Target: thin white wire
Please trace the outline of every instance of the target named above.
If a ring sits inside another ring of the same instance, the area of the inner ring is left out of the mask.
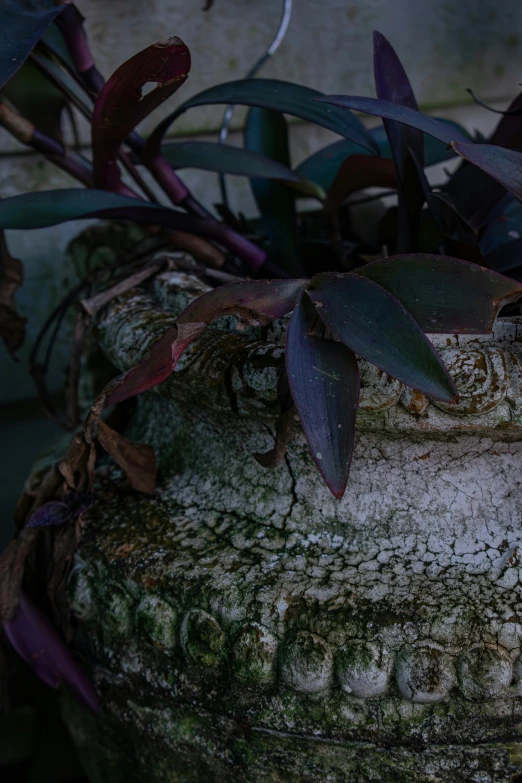
[[[249,70],[245,78],[253,78],[267,61],[271,57],[275,54],[284,39],[288,29],[292,12],[292,4],[293,0],[283,0],[281,16],[279,26],[271,43],[266,51]],[[234,111],[234,105],[229,105],[225,110],[219,134],[219,143],[225,143],[228,137],[230,125]],[[228,206],[228,200],[224,175],[219,176],[222,199],[224,204]]]

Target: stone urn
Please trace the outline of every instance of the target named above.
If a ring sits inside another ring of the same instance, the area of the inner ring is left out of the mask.
[[[159,466],[159,486],[151,498],[130,490],[116,466],[101,466],[96,504],[89,510],[67,590],[76,623],[75,648],[89,667],[103,703],[103,715],[96,720],[67,698],[63,712],[93,783],[294,783],[515,783],[522,780],[522,562],[522,319],[500,319],[489,336],[439,335],[433,338],[462,395],[455,405],[433,402],[361,361],[362,395],[353,465],[345,497],[336,501],[323,483],[299,431],[280,467],[264,469],[253,456],[272,449],[278,406],[275,384],[283,354],[284,319],[270,327],[233,331],[234,319],[222,319],[193,343],[168,381],[140,397],[127,436],[154,446]],[[132,366],[190,299],[208,289],[196,277],[169,271],[110,304],[97,326],[100,345],[121,370]]]

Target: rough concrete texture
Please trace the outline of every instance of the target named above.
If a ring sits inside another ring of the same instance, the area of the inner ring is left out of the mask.
[[[364,387],[353,466],[345,498],[337,502],[326,490],[299,434],[280,468],[262,469],[252,454],[271,448],[277,407],[275,379],[282,352],[283,320],[263,335],[255,329],[231,333],[231,319],[223,319],[193,344],[169,381],[141,397],[128,435],[155,445],[159,467],[159,487],[152,498],[129,491],[117,468],[102,466],[97,501],[89,514],[69,584],[70,600],[78,625],[75,644],[91,669],[105,708],[98,724],[69,701],[65,716],[95,783],[181,781],[383,783],[513,783],[522,777],[521,536],[520,532],[522,425],[520,406],[522,380],[521,319],[499,322],[492,337],[437,336],[434,340],[454,373],[463,397],[455,409],[435,404],[361,362]],[[149,286],[113,302],[98,325],[100,341],[110,358],[123,369],[133,364],[187,301],[206,287],[181,273],[166,273]]]

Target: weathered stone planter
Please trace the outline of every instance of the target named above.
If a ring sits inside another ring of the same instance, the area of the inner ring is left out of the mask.
[[[170,380],[140,399],[130,435],[156,447],[160,471],[160,485],[153,499],[129,491],[116,469],[107,467],[98,502],[90,513],[70,581],[70,601],[79,624],[75,643],[89,663],[104,704],[104,716],[97,723],[70,701],[66,706],[67,719],[94,782],[238,781],[242,783],[329,782],[513,783],[522,780],[521,532],[522,494],[522,319],[499,322],[488,337],[437,336],[435,340],[463,395],[457,406],[435,404],[361,362],[363,389],[355,457],[345,498],[336,502],[324,486],[299,434],[280,468],[263,469],[252,454],[270,449],[276,412],[276,368],[282,357],[281,323],[262,337],[259,330],[231,334],[224,319],[193,345]],[[202,284],[171,272],[159,278],[152,289],[127,295],[111,307],[100,326],[101,341],[111,358],[123,368],[131,365]]]

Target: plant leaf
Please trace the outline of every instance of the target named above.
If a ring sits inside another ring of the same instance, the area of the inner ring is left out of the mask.
[[[509,191],[515,195],[517,199],[522,200],[522,152],[511,150],[495,145],[452,142],[452,146],[459,155],[482,170]]]
[[[350,155],[341,165],[333,183],[328,193],[325,205],[326,209],[336,209],[350,194],[359,190],[371,187],[395,188],[397,184],[396,169],[394,162],[389,159],[365,155]]]
[[[338,498],[343,497],[348,477],[353,449],[355,429],[355,420],[359,396],[359,371],[354,353],[342,343],[314,336],[311,332],[317,319],[317,313],[306,292],[302,292],[287,327],[285,356],[287,373],[291,392],[313,459],[332,493]]]
[[[461,165],[454,173],[445,187],[446,191],[458,202],[467,219],[475,228],[479,228],[489,223],[493,212],[506,195],[506,190],[497,182],[492,181],[488,175],[480,169],[463,160]],[[489,140],[490,144],[513,149],[519,149],[522,145],[522,118],[520,114],[512,115],[506,114],[501,119]],[[518,95],[511,103],[507,111],[519,112],[522,106],[522,94]],[[489,142],[484,138],[474,138],[475,141]]]
[[[408,78],[400,60],[390,43],[380,32],[374,30],[373,34],[374,54],[374,74],[377,97],[382,100],[389,101],[395,105],[407,107],[418,112],[418,106]],[[423,148],[422,137],[419,131],[388,118],[384,118],[383,123],[390,145],[391,151],[401,177],[404,173],[404,164],[408,146],[412,149],[421,165],[423,165]]]
[[[152,494],[155,488],[157,471],[154,451],[150,445],[132,442],[111,428],[100,418],[98,422],[98,441],[104,449],[124,471],[132,488],[144,493]]]
[[[93,501],[92,496],[75,493],[68,493],[62,497],[60,501],[54,500],[47,502],[34,511],[27,522],[26,527],[33,528],[49,526],[57,526],[65,524],[78,518],[92,505]]]
[[[44,47],[59,59],[67,68],[72,74],[76,73],[76,69],[69,52],[67,45],[61,32],[56,24],[51,24],[45,31],[40,40]],[[63,10],[67,13],[66,9]]]
[[[39,677],[50,687],[56,688],[63,682],[76,698],[95,714],[99,714],[100,708],[97,694],[89,678],[46,617],[22,592],[13,618],[4,623],[3,627],[8,640],[23,660],[31,666]]]
[[[45,77],[47,79],[76,106],[86,119],[90,120],[92,115],[94,104],[89,94],[87,93],[61,64],[57,62],[44,51],[36,49],[31,54],[31,60]]]
[[[41,132],[58,141],[63,142],[62,127],[62,115],[66,104],[66,100],[60,91],[42,75],[33,62],[28,59],[1,92],[21,114]]]
[[[393,158],[398,171],[397,189],[398,193],[397,234],[396,246],[399,252],[411,250],[417,241],[420,224],[420,215],[425,196],[418,180],[417,168],[423,170],[424,166],[423,154],[424,150],[422,133],[416,129],[390,119],[383,119],[383,124],[388,137]],[[374,74],[377,97],[408,108],[418,111],[417,103],[411,86],[401,62],[388,40],[375,30],[373,34],[374,52]]]
[[[24,341],[25,333],[26,318],[19,315],[16,309],[15,294],[23,283],[24,271],[21,261],[12,257],[9,253],[3,232],[0,232],[0,335],[8,351],[12,355],[20,348]]]
[[[438,333],[484,334],[490,332],[495,318],[502,305],[522,297],[522,286],[511,279],[474,264],[451,257],[416,253],[393,257],[373,262],[357,270],[357,274],[373,281],[394,295],[410,313],[425,332]]]
[[[165,332],[141,361],[127,372],[108,395],[106,406],[120,402],[139,393],[151,389],[168,378],[187,346],[212,322],[225,315],[235,315],[250,322],[265,323],[284,316],[293,309],[296,300],[307,280],[299,280],[245,281],[226,284],[210,291],[191,302],[178,317],[176,324]]]
[[[106,83],[96,101],[92,118],[93,161],[95,187],[118,191],[121,181],[117,160],[120,146],[138,124],[182,85],[187,78],[191,63],[189,50],[179,38],[174,37],[152,45],[135,55],[120,66]],[[156,87],[145,95],[141,89],[148,83],[156,83]]]
[[[355,115],[337,110],[326,110],[315,103],[313,99],[322,94],[310,88],[280,80],[256,78],[228,82],[208,89],[194,96],[161,122],[150,136],[147,146],[151,148],[152,154],[159,150],[163,138],[170,125],[183,113],[192,107],[215,104],[242,105],[268,109],[291,115],[326,128],[362,146],[374,154],[379,155],[379,147],[359,119]]]
[[[351,155],[371,154],[361,146],[349,141],[342,140],[333,143],[315,153],[298,165],[295,171],[296,175],[305,180],[314,182],[321,186],[325,191],[329,190],[343,161]],[[455,151],[433,137],[424,135],[424,158],[426,167],[451,159],[456,155]],[[380,156],[384,158],[391,158],[391,150],[383,126],[379,126],[368,130],[378,144],[380,151]],[[439,122],[453,128],[459,133],[471,140],[463,127],[449,120],[438,118]]]
[[[250,182],[254,197],[261,216],[261,225],[268,235],[272,252],[280,264],[292,275],[300,275],[303,271],[300,264],[297,250],[295,193],[280,183],[253,177]],[[261,108],[254,108],[249,111],[244,132],[244,141],[246,149],[273,159],[286,167],[290,168],[290,157],[287,125],[284,116],[278,112]]]
[[[332,95],[314,98],[314,101],[362,112],[403,123],[435,138],[447,145],[454,141],[467,143],[470,139],[460,131],[456,125],[424,114],[408,107],[398,105],[386,100],[353,96]]]
[[[454,383],[432,345],[412,316],[396,298],[383,288],[371,280],[355,274],[337,274],[325,273],[313,278],[307,290],[318,311],[319,316],[335,337],[356,353],[395,378],[431,397],[449,402],[453,401],[458,393]]]
[[[286,165],[282,162],[251,150],[213,142],[185,141],[181,142],[168,142],[162,145],[162,154],[173,169],[192,168],[240,176],[274,179],[301,183],[301,178]]]
[[[248,253],[254,267],[262,264],[266,257],[265,253],[240,235],[230,231],[226,225],[190,215],[127,196],[96,189],[62,189],[64,190],[44,191],[24,194],[0,201],[0,230],[6,228],[22,230],[49,226],[72,220],[83,218],[101,218],[130,220],[186,232],[215,239],[233,252]],[[253,250],[259,254],[253,259]]]
[[[53,0],[39,0],[35,3],[31,0],[3,0],[0,9],[0,89],[7,83],[22,65],[48,26],[62,10],[64,6],[58,4]]]

